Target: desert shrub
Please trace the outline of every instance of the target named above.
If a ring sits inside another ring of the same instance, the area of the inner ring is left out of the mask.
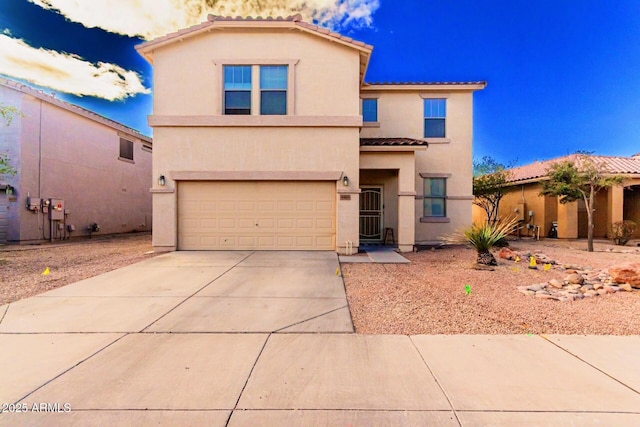
[[[477,261],[479,264],[490,265],[497,265],[495,257],[488,251],[502,240],[511,232],[518,221],[515,217],[495,224],[485,223],[480,226],[474,224],[461,232],[447,238],[448,242],[463,243],[469,244],[475,248],[478,254]]]
[[[610,237],[616,245],[620,245],[624,246],[630,240],[637,229],[637,225],[634,221],[628,220],[614,222],[610,227]]]

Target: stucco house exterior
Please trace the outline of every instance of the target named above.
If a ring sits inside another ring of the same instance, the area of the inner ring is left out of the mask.
[[[553,222],[557,222],[557,238],[586,238],[588,230],[587,213],[584,201],[562,204],[553,196],[540,196],[543,181],[547,180],[547,170],[554,163],[566,161],[576,161],[578,155],[574,154],[510,169],[510,179],[507,191],[499,206],[499,218],[517,215],[524,225],[523,232],[533,236],[534,227],[539,229],[541,238],[548,235]],[[629,219],[640,225],[640,153],[629,157],[593,155],[589,157],[612,175],[620,175],[625,178],[623,184],[599,191],[595,199],[594,237],[606,239],[611,223]],[[483,223],[486,219],[486,214],[482,209],[474,205],[474,223]],[[636,232],[636,237],[640,237],[640,233]]]
[[[8,127],[5,122],[0,125],[0,152],[7,153],[12,167],[18,172],[14,175],[0,175],[0,242],[23,243],[82,236],[151,230],[151,196],[149,192],[151,176],[152,140],[130,128],[18,82],[0,78],[0,104],[13,107],[21,113],[15,116]]]
[[[364,77],[374,47],[305,22],[298,15],[285,18],[235,18],[211,16],[206,22],[142,44],[136,48],[154,67],[154,101],[149,123],[154,129],[153,178],[153,245],[156,250],[199,250],[234,249],[355,251],[363,244],[394,240],[400,251],[411,251],[416,243],[437,240],[444,234],[471,223],[473,92],[485,88],[485,82],[438,83],[410,82],[364,83]]]

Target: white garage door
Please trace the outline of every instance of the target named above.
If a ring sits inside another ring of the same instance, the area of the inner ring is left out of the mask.
[[[229,249],[244,250],[335,250],[335,182],[273,182],[269,181],[255,182],[220,182],[186,181],[178,183],[178,248],[182,250],[225,250]]]

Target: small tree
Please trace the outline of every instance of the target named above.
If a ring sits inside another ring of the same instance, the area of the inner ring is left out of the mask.
[[[511,175],[506,166],[497,162],[489,156],[484,156],[481,161],[474,162],[473,193],[475,197],[473,203],[481,208],[486,212],[488,223],[493,224],[497,222],[498,218],[500,201],[505,196],[505,187],[509,180]]]
[[[4,105],[0,105],[0,116],[7,126],[11,125],[12,119],[20,113],[15,107],[11,106]],[[0,175],[8,174],[11,175],[15,175],[16,171],[9,163],[9,159],[6,153],[0,153]]]
[[[575,161],[567,160],[553,164],[546,170],[550,180],[544,182],[540,195],[559,196],[559,201],[564,204],[578,200],[583,200],[587,208],[588,230],[588,251],[593,252],[594,207],[596,194],[602,189],[622,184],[623,176],[611,175],[608,168],[604,162],[598,162],[592,157],[582,153],[576,155]]]

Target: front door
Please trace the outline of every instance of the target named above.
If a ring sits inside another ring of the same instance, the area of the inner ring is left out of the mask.
[[[365,242],[382,242],[383,238],[383,188],[380,186],[362,186],[359,200],[359,229],[360,241]]]

